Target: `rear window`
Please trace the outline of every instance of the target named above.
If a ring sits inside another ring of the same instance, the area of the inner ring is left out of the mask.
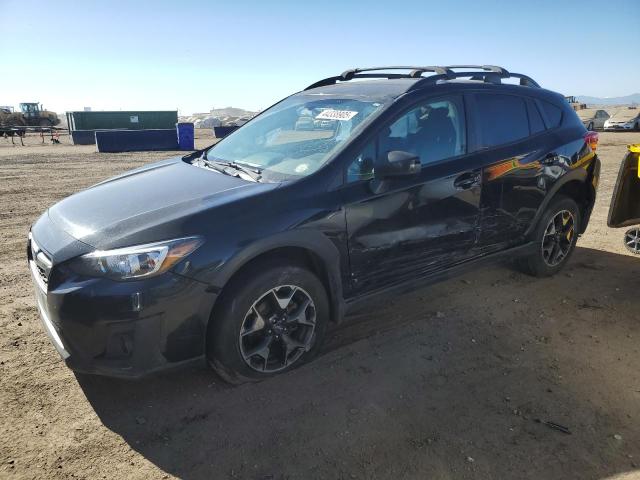
[[[482,147],[489,147],[509,143],[529,136],[529,123],[527,111],[524,100],[518,96],[497,94],[476,94],[476,106],[478,113],[478,117]]]
[[[540,100],[539,103],[541,106],[547,121],[547,128],[554,128],[559,126],[561,122],[562,114],[562,110],[558,107],[548,102]]]

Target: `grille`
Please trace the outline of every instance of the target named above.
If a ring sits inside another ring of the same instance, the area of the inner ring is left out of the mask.
[[[45,285],[48,285],[48,276],[46,271],[40,266],[39,266],[36,261],[36,268],[39,275],[41,279]]]

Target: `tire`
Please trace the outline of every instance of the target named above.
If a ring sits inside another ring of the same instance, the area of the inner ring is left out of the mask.
[[[625,246],[628,251],[635,254],[640,255],[640,227],[632,227],[625,232],[624,241]]]
[[[250,271],[234,279],[224,290],[211,318],[207,336],[207,357],[209,364],[224,381],[234,384],[256,381],[296,368],[311,359],[318,353],[327,329],[329,317],[329,303],[324,286],[314,274],[302,267],[294,265],[279,265],[259,263]]]
[[[592,121],[591,123],[589,123],[587,130],[592,131],[594,131],[594,127],[593,129],[594,126]]]
[[[561,195],[553,199],[542,216],[532,236],[537,249],[531,254],[517,260],[517,267],[525,273],[537,277],[547,277],[556,274],[564,267],[574,250],[580,229],[581,219],[580,210],[577,204],[572,198]],[[571,238],[566,237],[571,232]]]

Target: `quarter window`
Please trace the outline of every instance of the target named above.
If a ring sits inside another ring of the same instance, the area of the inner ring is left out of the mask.
[[[542,118],[538,109],[535,104],[532,100],[527,100],[527,108],[529,116],[529,123],[531,134],[535,134],[545,130],[545,127]]]
[[[476,106],[478,113],[478,118],[482,147],[490,147],[510,143],[525,138],[529,135],[529,120],[524,100],[520,97],[511,95],[491,94],[476,94]]]
[[[369,142],[365,148],[361,151],[347,169],[347,182],[349,183],[364,180],[369,180],[373,178],[374,168],[374,160],[376,153],[375,142]]]
[[[562,110],[558,107],[548,102],[544,101],[540,101],[540,105],[541,105],[545,115],[547,122],[547,128],[551,129],[559,126],[561,122],[562,114]]]

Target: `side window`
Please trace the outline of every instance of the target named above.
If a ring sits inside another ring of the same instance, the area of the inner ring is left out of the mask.
[[[533,101],[529,99],[526,103],[529,116],[529,125],[531,134],[535,134],[545,130],[545,127],[542,118],[538,109],[536,105]]]
[[[423,165],[463,154],[466,148],[464,113],[461,98],[441,99],[429,101],[412,108],[388,126],[382,128],[375,141],[366,146],[347,168],[347,183],[373,178],[375,160],[384,157],[391,151],[399,150],[417,154]]]
[[[457,97],[449,99],[441,99],[429,101],[411,109],[386,128],[382,129],[378,141],[379,152],[380,156],[385,156],[391,151],[398,150],[410,152],[418,155],[423,165],[463,154],[465,150],[465,139],[464,112],[461,102]]]
[[[548,102],[540,100],[538,104],[542,106],[547,122],[547,128],[554,128],[559,126],[561,122],[562,116],[562,110],[558,107]]]
[[[481,137],[482,147],[490,147],[509,143],[529,136],[529,121],[526,106],[523,98],[511,95],[495,94],[476,94],[476,101],[477,115]]]

